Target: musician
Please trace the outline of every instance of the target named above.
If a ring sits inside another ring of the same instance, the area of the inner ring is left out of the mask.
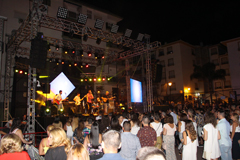
[[[74,98],[73,100],[75,101],[75,106],[78,113],[78,111],[81,112],[81,108],[80,104],[81,106],[81,101],[87,96],[85,95],[81,100],[80,97],[80,93],[77,93],[77,94]]]
[[[108,101],[113,99],[113,96],[112,98],[107,90],[106,93],[103,97],[101,97],[103,101],[104,106],[104,110],[105,114],[108,114],[109,103],[110,102]]]
[[[92,111],[92,105],[93,101],[91,101],[95,98],[94,97],[91,90],[89,90],[86,96],[87,98],[88,112],[90,115]]]
[[[64,109],[62,102],[62,95],[61,97],[62,93],[62,90],[60,90],[58,96],[57,94],[55,98],[58,108],[58,110],[63,109]]]

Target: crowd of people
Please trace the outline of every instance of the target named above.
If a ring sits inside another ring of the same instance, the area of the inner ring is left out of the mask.
[[[110,113],[104,116],[103,111],[99,111],[98,116],[91,115],[86,117],[81,115],[68,118],[67,122],[64,125],[56,115],[54,122],[47,127],[47,138],[43,138],[39,145],[39,154],[47,160],[93,160],[97,159],[104,160],[110,159],[123,160],[141,160],[145,159],[150,160],[177,160],[176,154],[180,154],[183,160],[197,160],[198,147],[203,147],[203,159],[211,160],[220,159],[225,160],[240,159],[240,111],[239,106],[232,105],[226,106],[213,104],[212,106],[193,106],[189,104],[180,109],[178,106],[170,105],[166,112],[160,110],[147,113],[124,112],[120,114]],[[27,152],[22,148],[22,143],[29,144],[33,142],[24,140],[20,125],[22,124],[20,118],[15,118],[12,122],[10,130],[1,140],[0,149],[0,159],[22,159],[26,160],[30,159]]]

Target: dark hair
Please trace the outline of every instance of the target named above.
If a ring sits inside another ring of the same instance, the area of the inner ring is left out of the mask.
[[[150,121],[149,116],[145,115],[144,115],[142,119],[142,120],[144,124],[148,124]]]
[[[181,113],[180,120],[180,121],[184,121],[188,120],[187,114],[183,113]]]
[[[111,120],[111,125],[110,123],[111,129],[112,130],[120,131],[122,129],[120,125],[117,117],[115,116],[113,116]]]
[[[123,127],[125,131],[130,131],[131,130],[131,126],[130,121],[126,121],[123,123]]]
[[[59,93],[63,91],[61,90],[59,90]]]
[[[84,128],[84,121],[83,120],[79,120],[77,130],[76,128],[77,132],[77,139],[81,139],[83,136],[82,132]]]
[[[87,124],[92,124],[93,122],[93,120],[91,116],[89,116],[86,121],[89,123]]]
[[[215,128],[217,124],[217,123],[216,119],[213,113],[207,113],[205,116],[204,120],[205,124],[211,123]]]
[[[197,136],[197,134],[194,127],[193,122],[190,120],[186,120],[185,123],[185,130],[188,130],[190,134],[191,141],[194,142],[192,141],[196,140]]]
[[[153,116],[156,121],[160,121],[160,117],[159,113],[154,113]]]
[[[225,111],[223,109],[219,109],[218,112],[219,113],[224,117],[225,117]]]
[[[14,118],[12,124],[10,131],[11,132],[15,130],[16,128],[20,128],[21,124],[21,120],[18,116],[17,118]]]
[[[90,144],[92,144],[92,147],[96,149],[98,148],[99,144],[99,126],[97,122],[93,122],[92,127],[91,125],[91,130],[90,134],[89,139]]]
[[[171,115],[167,115],[165,119],[165,123],[172,123],[170,124],[174,123],[173,117]]]
[[[99,128],[100,133],[103,133],[104,130],[106,130],[106,128],[110,126],[110,120],[108,116],[109,115],[104,115],[104,117],[103,115],[100,123]]]
[[[123,117],[128,119],[129,118],[128,115],[128,111],[127,113],[126,111],[122,113],[122,115]]]
[[[60,119],[59,115],[58,117],[57,115],[54,119],[54,122],[52,123],[57,123],[55,124],[59,123]]]
[[[173,112],[173,107],[169,107],[169,110]]]

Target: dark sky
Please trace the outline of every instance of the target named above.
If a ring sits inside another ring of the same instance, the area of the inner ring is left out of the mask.
[[[204,45],[216,44],[222,41],[240,36],[240,0],[226,0],[222,1],[210,0],[206,1],[194,0],[150,0],[146,1],[126,0],[80,0],[82,1],[104,9],[120,16],[124,18],[119,24],[121,30],[128,28],[134,30],[131,38],[136,39],[138,33],[146,33],[151,35],[151,41],[170,42],[181,39],[192,44],[198,44],[202,41]]]

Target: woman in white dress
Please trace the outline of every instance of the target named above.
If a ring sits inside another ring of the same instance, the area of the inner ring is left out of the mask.
[[[178,122],[178,126],[179,138],[180,140],[183,139],[183,133],[185,130],[185,121],[188,120],[187,114],[183,113],[182,113],[180,117],[180,121]],[[182,152],[181,148],[182,150],[182,143],[180,143],[178,147],[179,152],[181,153]]]
[[[162,142],[162,138],[161,135],[163,130],[162,125],[161,121],[160,123],[160,118],[159,113],[154,113],[154,114],[153,118],[154,122],[150,123],[150,127],[151,127],[156,131],[157,135],[157,141],[155,147],[158,147],[156,148],[161,149]]]
[[[185,120],[185,131],[183,133],[183,139],[181,139],[181,141],[183,144],[182,160],[196,160],[197,158],[197,144],[196,146],[197,135],[192,121],[191,120],[187,120],[186,122]]]
[[[205,124],[203,128],[204,134],[203,132],[204,145],[203,158],[207,159],[208,160],[217,160],[221,155],[218,140],[222,138],[221,137],[220,133],[216,127],[217,123],[216,119],[213,113],[207,113],[205,117]]]

